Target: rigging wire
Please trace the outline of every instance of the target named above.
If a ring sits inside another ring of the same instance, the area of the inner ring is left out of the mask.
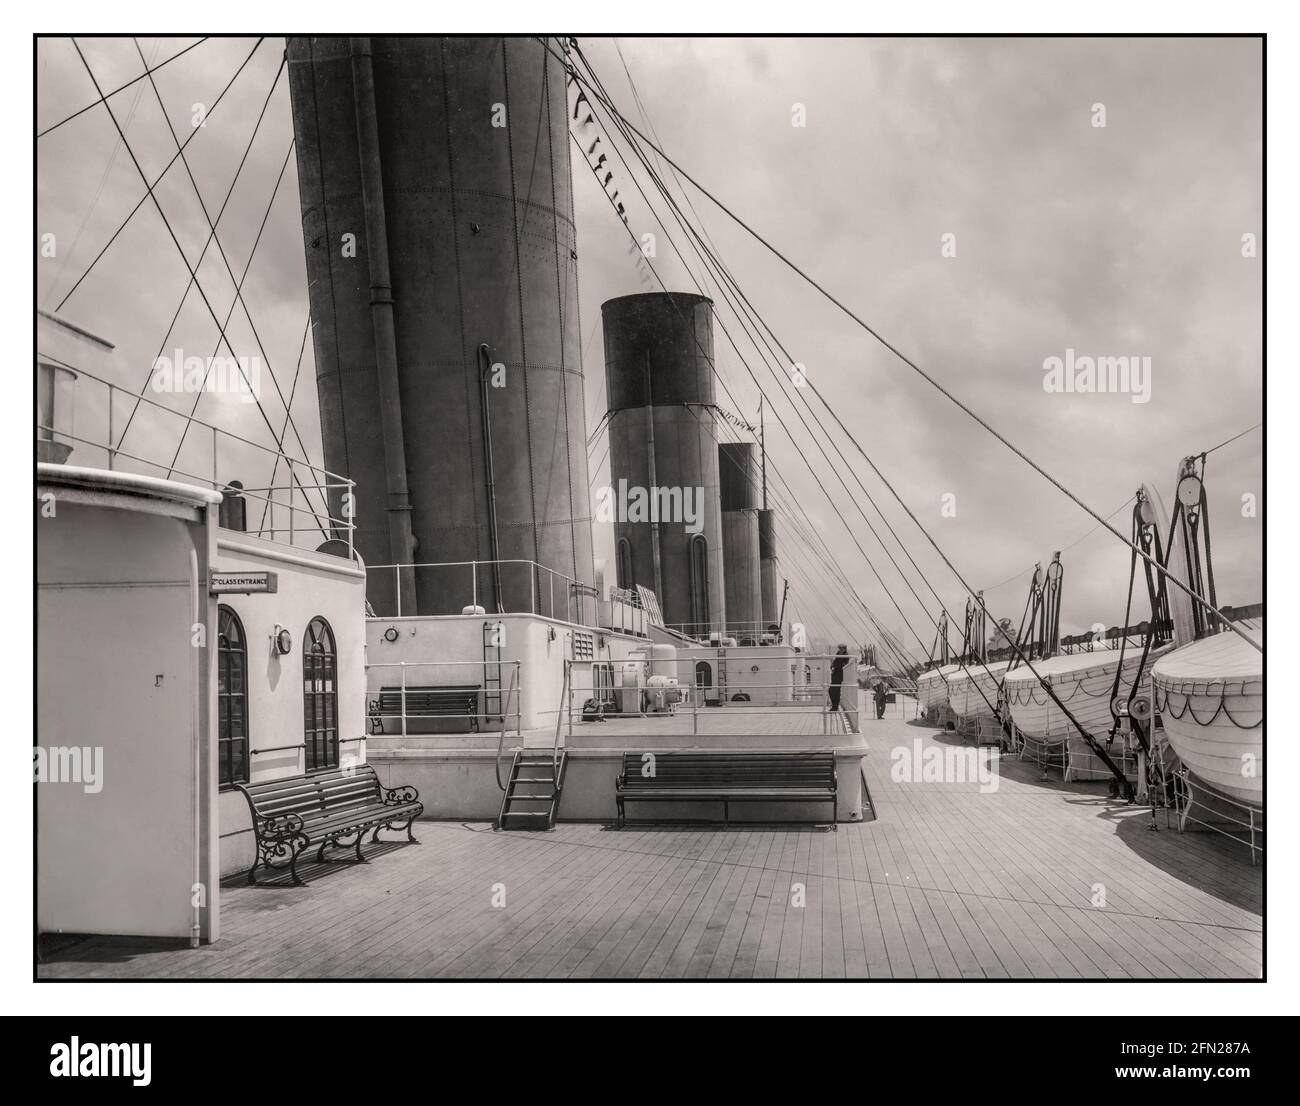
[[[903,500],[891,483],[886,479],[884,475],[875,464],[870,457],[856,440],[849,432],[837,415],[823,397],[822,398],[814,386],[812,389],[818,397],[820,401],[827,409],[831,414],[837,424],[845,435],[865,459],[872,470],[898,502],[927,540],[936,551],[949,569],[962,585],[979,604],[982,609],[987,613],[987,608],[982,597],[972,589],[955,567],[950,560],[928,532],[921,524],[919,520]],[[1016,654],[1018,659],[1022,661],[1026,666],[1028,670],[1032,672],[1038,678],[1040,683],[1049,696],[1055,701],[1062,711],[1065,716],[1070,722],[1093,748],[1096,753],[1111,769],[1117,776],[1122,779],[1122,775],[1111,763],[1108,756],[1096,743],[1092,737],[1081,725],[1065,705],[1053,691],[1047,681],[1043,679],[1028,659],[1024,657],[1018,643],[1012,640],[1006,630],[999,621],[995,620],[995,625],[1002,634],[1007,640]],[[592,69],[591,64],[579,47],[575,43],[573,48],[586,67],[592,78],[600,88],[598,91],[591,83],[591,82],[583,78],[575,72],[575,79],[581,80],[584,85],[591,89],[603,106],[605,106],[611,116],[626,122],[623,116],[616,109],[612,107],[612,103],[601,82]],[[620,130],[623,134],[626,141],[627,140],[653,179],[654,175],[652,168],[648,164],[647,160],[644,155],[639,149],[634,139],[631,138],[626,128],[620,126]],[[976,681],[975,686],[985,700],[995,717],[1000,717],[999,712],[989,701],[978,681]],[[868,497],[879,514],[879,508],[871,497],[869,492],[862,483],[860,479],[858,479],[859,486],[865,491]],[[912,559],[910,554],[904,545],[904,551],[916,569],[920,573],[919,566],[916,566],[914,559]],[[981,656],[980,661],[984,666],[986,673],[990,675],[987,664]],[[923,579],[930,588],[931,592],[937,595],[934,591],[933,587],[929,585],[928,579],[921,573]],[[963,670],[970,674],[963,661],[959,658],[958,662],[961,666]],[[784,348],[774,334],[771,334],[773,338],[785,353],[786,352]],[[886,594],[890,596],[896,607],[898,606],[897,602],[886,587]],[[911,586],[904,575],[904,580],[911,591]],[[627,127],[634,131],[637,129],[627,123]],[[787,435],[789,434],[788,427],[787,429],[782,421],[782,426],[786,431]],[[868,521],[869,528],[871,528],[869,522],[866,517],[864,512],[863,517],[864,521]],[[896,541],[900,541],[900,545],[902,544],[895,532],[894,536]],[[940,670],[940,676],[947,682],[946,678]],[[843,454],[839,452],[838,447],[836,446],[837,451],[843,460]],[[815,440],[821,449],[820,442],[814,437],[814,442]],[[845,459],[845,466],[851,468]],[[927,617],[930,617],[928,610],[925,611]],[[664,191],[662,185],[660,185],[661,192]],[[768,332],[771,333],[770,327],[767,327]],[[891,533],[894,533],[891,526],[890,528]],[[801,421],[803,421],[801,412],[800,414]],[[912,629],[914,636],[916,630]],[[837,469],[837,477],[840,476]],[[884,586],[882,579],[881,581],[882,587]],[[904,615],[904,621],[906,622],[906,616]],[[641,133],[636,130],[637,135]],[[799,413],[797,407],[795,412]],[[862,549],[858,542],[860,551]],[[743,299],[743,292],[740,293]],[[752,310],[752,303],[749,308]],[[831,439],[833,446],[834,444],[833,439]],[[900,614],[903,614],[900,607]],[[879,580],[879,575],[877,572],[877,577]],[[671,159],[665,159],[671,162]],[[674,210],[677,210],[674,204]],[[734,276],[732,280],[734,285]],[[880,540],[877,534],[877,540]],[[856,535],[854,539],[856,544]],[[843,483],[842,477],[840,482]],[[682,221],[679,218],[679,223]],[[747,369],[749,368],[746,362]],[[811,382],[806,382],[811,385]],[[865,551],[862,551],[865,556]],[[874,571],[874,566],[871,566]],[[752,376],[752,369],[750,371]],[[827,459],[829,464],[829,457]],[[900,575],[902,574],[900,568]],[[642,194],[644,198],[644,192]],[[861,510],[859,506],[860,514]],[[755,382],[757,383],[756,377]],[[896,561],[895,566],[897,567]],[[913,594],[915,595],[914,589]]]
[[[112,172],[116,165],[121,148],[121,140],[116,140],[86,209],[79,222],[70,244],[64,253],[57,270],[42,301],[43,306],[48,304],[62,281],[63,274],[73,259],[90,220],[99,203]],[[143,86],[138,86],[135,91],[124,124],[124,130],[128,130],[134,121],[144,92]],[[161,40],[155,39],[153,53],[155,57]],[[152,62],[144,61],[146,70]]]
[[[294,148],[294,141],[292,139],[275,182],[255,238],[243,270],[236,284],[235,295],[236,303],[240,298],[243,284],[250,270],[276,199]],[[268,362],[267,369],[278,396],[288,418],[288,424],[297,433],[297,428],[292,418],[288,404]],[[225,332],[225,328],[234,312],[235,305],[233,301],[223,324],[219,323],[220,333],[217,345],[214,349],[214,358],[222,341],[234,357],[234,351]],[[201,387],[196,395],[190,414],[191,420],[205,391]],[[177,447],[173,462],[179,457],[188,429],[188,422]],[[299,434],[299,445],[303,452],[304,460],[308,460],[306,447]],[[207,304],[206,298],[196,276],[195,285]],[[283,454],[284,451],[282,441],[277,438],[277,444]],[[303,492],[304,502],[310,502],[300,483],[300,488]],[[259,410],[263,409],[260,397],[256,397]],[[270,419],[266,419],[269,430],[271,428]],[[328,504],[325,512],[328,517]],[[208,376],[205,371],[205,383]]]
[[[714,374],[722,385],[731,401],[735,406],[740,407],[734,395],[731,391],[724,377],[722,377],[715,366],[711,366]],[[622,221],[630,236],[633,244],[634,249],[637,242],[634,234],[632,234],[630,227],[627,226],[626,220],[618,210],[617,206],[615,205],[614,198],[610,196],[606,189],[605,194],[607,199],[615,209],[616,213],[620,215],[620,221]],[[652,263],[649,262],[648,258],[643,258],[640,251],[638,250],[638,256],[639,260],[644,260],[654,277],[662,288],[666,291],[666,287]],[[598,470],[600,465],[604,460],[609,448],[609,443],[607,439],[605,452],[602,454],[601,459],[593,468],[594,474],[589,483],[594,487],[595,480],[598,479]],[[680,251],[672,241],[671,235],[667,235],[667,231],[666,234],[678,255],[681,259],[689,274],[690,271],[689,266],[686,266],[685,259],[681,257]],[[633,176],[633,181],[637,186],[643,198],[649,206],[649,199],[645,195],[644,190],[640,188],[639,181],[638,183]],[[616,146],[615,150],[630,175],[632,170],[627,165],[626,160],[622,158],[621,151],[618,151]],[[578,145],[581,149],[581,144],[575,135],[571,135],[575,145]],[[869,610],[862,601],[855,593],[855,597],[862,606],[869,611]],[[903,664],[904,668],[909,667],[909,662],[905,659]],[[699,282],[693,278],[697,288],[700,288]],[[732,340],[733,349],[735,347],[734,339]],[[739,351],[737,347],[737,352],[738,356],[744,356],[739,354]],[[606,414],[606,418],[611,413],[607,411]],[[910,662],[910,664],[915,664],[915,662]],[[724,328],[725,331],[725,324],[722,324]],[[751,369],[751,376],[753,375]],[[834,507],[833,501],[832,506]]]
[[[769,468],[775,480],[779,480],[782,486],[779,490],[774,484],[770,489],[773,500],[785,514],[792,533],[802,538],[809,551],[823,567],[823,575],[834,593],[841,585],[851,594],[866,616],[866,627],[875,629],[880,638],[874,638],[884,651],[892,652],[903,672],[917,666],[917,661],[892,644],[890,635],[838,567],[833,572],[830,566],[835,562],[827,547],[826,554],[832,558],[829,564],[811,535],[817,532],[796,498],[793,502],[787,497],[794,495],[773,460],[769,459]],[[702,420],[692,405],[686,408],[719,445],[723,444],[714,427],[720,425],[714,420]],[[736,458],[719,451],[719,457],[724,458],[739,471],[744,472]],[[759,479],[751,471],[748,475],[751,486],[755,491],[759,490]],[[818,589],[814,588],[810,577],[805,577],[811,595],[819,595]],[[836,572],[840,574],[842,583],[838,586],[833,579]],[[800,525],[800,514],[808,529]],[[733,441],[744,441],[737,434]]]
[[[1100,524],[1092,527],[1082,535],[1067,545],[1063,546],[1060,551],[1062,553],[1074,548],[1100,529]],[[1016,574],[992,586],[982,589],[987,593],[995,591],[1034,570],[1030,568]],[[1108,520],[1113,520],[1117,515],[1126,510],[1131,510],[1133,503],[1133,497],[1129,496],[1113,511],[1107,516]]]
[[[833,498],[821,482],[816,473],[812,471],[810,466],[810,472],[812,472],[813,478],[818,483],[831,505],[833,510],[834,510],[844,524],[850,535],[856,543],[856,537],[852,532],[851,528],[848,527],[847,521],[843,519],[838,507]],[[725,380],[718,371],[715,364],[714,366],[711,359],[709,362],[711,370],[715,376],[723,386],[724,390],[732,402],[736,407],[740,406]],[[667,288],[654,265],[647,259],[647,263],[651,271],[661,288],[666,292]],[[724,322],[719,318],[719,323],[728,337],[734,349],[736,349],[737,355],[741,357],[742,363],[745,363],[743,358],[735,344],[734,339],[731,339]],[[647,197],[645,197],[644,191],[640,189],[640,184],[638,183],[633,176],[633,181],[637,186],[643,197],[646,201],[647,205],[649,205],[649,201]],[[677,248],[670,235],[665,231],[665,235],[676,252]],[[864,549],[862,551],[860,543],[857,542],[859,550],[863,552],[863,556],[867,559],[869,566],[871,563],[869,558],[866,554]],[[762,392],[762,386],[758,382],[751,369],[749,370],[751,375]],[[625,228],[632,237],[635,242],[635,236],[631,229],[624,224]],[[892,593],[891,595],[881,580],[882,585],[885,589],[888,596],[889,594],[892,602],[893,600]],[[622,158],[621,153],[615,145],[614,149],[619,154],[621,160]],[[778,421],[781,421],[779,412],[773,412],[777,415]],[[576,137],[574,137],[575,146],[578,143]],[[874,565],[871,565],[873,572],[875,572]],[[630,175],[631,173],[630,167],[627,167]],[[786,432],[789,437],[789,432],[787,428]],[[903,615],[905,622],[907,616]],[[878,580],[880,575],[876,573]],[[698,282],[695,287],[699,288]],[[903,614],[900,607],[900,614]],[[624,160],[624,164],[626,168],[626,163]],[[680,257],[680,251],[677,251],[679,255]],[[858,601],[861,602],[860,596]],[[602,462],[604,458],[602,454]],[[896,600],[895,602],[895,606],[897,606]],[[913,629],[913,634],[916,634]],[[607,451],[608,449],[608,443],[607,445]]]
[[[111,121],[121,137],[125,148],[142,180],[146,184],[147,192],[184,264],[194,277],[196,286],[207,310],[219,329],[221,337],[246,383],[252,389],[225,334],[224,330],[175,233],[168,218],[128,140],[123,132],[110,104],[105,99],[104,106]],[[255,396],[257,409],[273,438],[279,451],[284,452],[283,442],[276,434],[259,397]],[[96,77],[75,36],[71,40],[97,92],[101,91]],[[307,502],[306,493],[295,473],[293,478]]]
[[[616,108],[605,94],[575,70],[573,75],[613,114],[743,230],[907,366],[1079,507],[1096,520],[1114,536],[1140,556],[1221,623],[1261,653],[1262,646],[1225,618],[1204,599],[1148,554],[1122,535],[1088,504],[994,428],[982,417],[807,273],[754,229],[649,139]],[[813,386],[814,392],[851,443],[866,457],[865,453],[828,403]],[[969,588],[940,550],[941,556],[965,587]],[[591,73],[590,64],[575,43],[574,48]],[[925,532],[913,515],[918,528]]]
[[[206,256],[208,247],[215,237],[215,224],[219,222],[234,192],[250,153],[275,87],[273,83],[263,103],[262,108],[221,205],[215,222],[209,220],[209,233],[194,267],[195,272],[200,268]],[[155,361],[164,353],[191,290],[195,284],[195,276],[191,275],[187,283],[161,343]],[[119,437],[119,447],[125,439],[141,402],[138,397],[136,404],[133,408]],[[141,387],[139,395],[142,396],[153,376],[153,363]],[[233,302],[225,323],[229,324],[234,308]],[[275,78],[278,82],[279,70]]]
[[[178,150],[151,184],[141,172],[147,190],[113,233],[99,252],[56,306],[56,313],[61,310],[117,239],[146,201],[153,197],[153,190],[162,180],[181,155]],[[231,88],[264,40],[260,37],[232,77],[213,102],[205,117],[209,120],[226,93]],[[200,128],[195,128],[182,147],[187,146],[200,132]],[[102,96],[95,106],[102,102],[112,118],[112,108]],[[88,65],[82,55],[83,65]]]
[[[301,369],[303,362],[307,337],[311,330],[311,319],[309,311],[304,329],[285,414],[285,421],[281,434],[287,433],[289,418],[289,412],[295,395]],[[270,504],[269,494],[263,501],[263,510],[258,532],[260,534],[265,524]],[[276,454],[268,487],[274,488],[281,456]],[[325,497],[327,510],[328,513],[328,497]],[[325,491],[321,489],[323,497]]]
[[[1225,446],[1234,442],[1255,430],[1260,429],[1264,424],[1260,422],[1223,441],[1207,450],[1203,451],[1202,456],[1206,456]]]
[[[689,225],[689,221],[685,220],[678,206],[668,193],[663,183],[657,176],[653,169],[648,163],[647,159],[637,146],[635,139],[630,136],[625,129],[619,127],[619,131],[637,156],[643,166],[660,192],[669,203],[671,211],[679,226],[687,234],[692,246],[701,260],[705,265],[708,270],[710,267],[709,263],[712,259],[713,266],[720,270],[724,275],[734,285],[741,298],[748,306],[749,310],[754,312],[757,318],[757,313],[737,285],[735,285],[735,280],[721,263],[712,253],[707,246],[704,246],[704,252],[701,254],[701,247],[695,243],[698,241],[702,242],[698,235],[694,233],[694,228]],[[853,501],[868,528],[884,550],[903,580],[904,583],[908,588],[921,606],[925,614],[937,628],[938,624],[923,603],[919,599],[907,578],[898,565],[892,554],[863,512],[861,506],[856,502],[835,465],[826,454],[824,447],[822,447],[820,441],[808,425],[797,405],[794,405],[794,409],[806,431],[810,437],[818,447],[828,465],[835,473],[848,498]],[[910,622],[890,590],[885,583],[869,557],[846,520],[835,503],[833,497],[826,490],[820,479],[809,464],[809,470],[812,475],[814,480],[818,482],[819,486],[830,502],[837,515],[862,555],[881,586],[903,619],[906,626],[917,639],[920,640],[920,636]],[[718,280],[715,275],[715,281],[724,298],[735,314],[743,329],[753,345],[760,358],[772,373],[778,378],[778,382],[782,384],[782,396],[784,396],[784,381],[780,374],[774,369],[764,356],[753,336],[750,332],[746,322],[746,318],[736,306],[728,292],[726,283]],[[761,394],[766,394],[761,383],[758,380],[748,362],[740,351],[735,341],[725,323],[720,317],[718,321],[730,343],[755,384],[758,388]],[[637,180],[630,167],[627,163],[617,145],[614,148],[616,153],[624,165],[645,202],[654,215],[654,209],[652,204]],[[688,272],[700,293],[703,294],[703,290],[698,281],[696,281],[690,269],[671,235],[663,226],[662,221],[659,221],[661,226],[670,244]],[[908,551],[891,527],[889,527],[896,540],[912,562],[914,568],[921,574],[923,579],[925,579],[924,575],[911,557]],[[781,417],[779,409],[773,412],[777,415],[778,422],[789,438],[794,444],[794,439],[784,421]],[[879,515],[881,513],[879,508],[870,495],[870,493],[861,482],[854,474],[859,486],[864,492]],[[591,76],[600,87],[601,91],[604,95],[600,98],[603,105],[609,98],[599,78],[592,71]],[[582,53],[581,48],[575,48],[579,56],[590,72],[591,68],[590,63]],[[847,467],[849,467],[847,460],[834,444],[833,439],[827,438],[832,441],[832,446],[836,448],[842,462]],[[927,586],[940,604],[942,607],[942,601],[926,579]],[[617,113],[612,111],[608,114],[615,118],[615,126],[618,127],[617,118]],[[726,387],[725,381],[722,381],[730,397],[730,389]],[[882,520],[889,526],[888,522],[882,514]],[[659,275],[655,272],[656,280]],[[731,400],[735,402],[734,395]],[[771,333],[770,328],[767,328],[769,333]],[[723,380],[719,374],[719,380]],[[993,704],[989,704],[991,710]],[[762,322],[761,317],[758,322]],[[771,352],[770,345],[769,346],[769,352]],[[806,399],[804,404],[807,405]],[[654,271],[653,266],[650,267]]]
[[[200,206],[209,230],[209,242],[215,243],[219,255],[230,279],[235,288],[235,301],[242,309],[268,374],[280,400],[285,407],[288,428],[292,429],[304,459],[308,457],[308,451],[292,414],[291,407],[287,404],[260,336],[242,292],[242,287],[252,261],[252,252],[241,276],[237,279],[217,232],[217,226],[233,191],[233,184],[215,219],[212,218],[174,128],[167,113],[165,104],[154,80],[150,75],[149,81],[182,163]],[[277,87],[287,61],[287,56],[283,55],[255,125],[254,131],[244,155],[246,160],[270,101]],[[196,394],[191,416],[196,412],[205,390],[201,388]],[[234,303],[227,316],[224,325],[228,327],[233,314]],[[145,58],[137,40],[132,39],[143,62]],[[253,246],[255,252],[262,231],[259,227],[258,237]],[[202,262],[202,253],[195,267],[196,273]],[[272,196],[273,203],[279,184],[278,180]],[[205,242],[204,253],[209,243]],[[264,215],[263,228],[267,219]],[[244,163],[241,159],[240,170]],[[190,286],[187,282],[187,293]]]
[[[111,97],[143,79],[151,73],[158,71],[170,63],[208,40],[208,36],[204,36],[152,68],[112,90],[91,103],[67,116],[36,134],[37,139],[41,138],[102,103]]]

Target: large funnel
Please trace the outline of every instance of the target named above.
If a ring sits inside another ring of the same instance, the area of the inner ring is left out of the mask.
[[[602,304],[609,419],[611,495],[628,504],[638,488],[654,496],[656,504],[691,504],[694,518],[686,519],[684,510],[658,512],[658,520],[642,520],[627,510],[615,515],[619,585],[643,585],[656,591],[666,623],[700,636],[723,629],[725,609],[713,377],[712,302],[703,296],[680,293],[659,293],[620,297]]]
[[[741,642],[758,642],[765,627],[762,600],[759,528],[759,493],[760,481],[754,445],[746,442],[722,443],[718,449],[720,470],[727,614],[729,632]]]
[[[557,576],[515,565],[421,569],[403,584],[402,613],[458,614],[465,605],[572,615],[579,609],[570,580],[590,587],[593,575],[565,70],[542,42],[528,38],[291,37],[288,54],[325,464],[357,481],[357,546],[370,567],[392,562],[407,518],[417,562],[536,561]],[[394,613],[396,572],[371,571],[368,596],[378,612]]]

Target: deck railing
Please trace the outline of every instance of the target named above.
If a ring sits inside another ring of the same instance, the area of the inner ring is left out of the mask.
[[[70,448],[67,463],[168,478],[205,487],[261,505],[256,527],[248,525],[242,531],[282,544],[315,547],[327,540],[346,541],[349,560],[353,554],[355,482],[301,458],[297,458],[178,411],[145,395],[128,391],[84,369],[62,366],[77,374],[73,424],[80,428],[90,421],[92,429],[76,431],[36,420],[37,441]],[[176,442],[194,440],[204,461],[202,473],[179,467],[180,447],[175,445],[175,460],[163,461],[139,452],[124,450],[125,427],[118,431],[126,408],[142,405],[180,422]],[[268,466],[268,485],[232,489],[229,482],[248,477],[257,461]],[[38,354],[40,361],[63,365],[46,354]],[[101,394],[100,403],[86,390],[88,384]],[[331,502],[339,503],[340,517],[331,515]]]
[[[847,672],[843,684],[795,679],[793,674],[783,679],[773,679],[773,672],[755,674],[753,679],[738,681],[728,676],[724,684],[699,684],[613,686],[593,680],[585,686],[570,679],[561,709],[570,735],[575,721],[582,721],[587,700],[594,701],[598,715],[608,713],[610,717],[641,717],[667,713],[691,716],[692,734],[700,733],[700,717],[718,717],[719,710],[769,712],[777,706],[783,715],[816,716],[820,735],[837,733],[835,715],[840,715],[845,731],[857,732],[859,711],[870,707],[859,703],[863,693]],[[835,655],[797,654],[800,662],[833,660]],[[842,690],[839,708],[831,708],[830,690],[837,685]],[[638,708],[630,711],[620,697],[636,697]]]
[[[371,662],[366,665],[367,673],[378,670],[393,673],[397,683],[388,683],[382,677],[378,686],[366,689],[366,712],[372,736],[410,736],[413,724],[419,725],[441,719],[470,719],[478,731],[487,730],[490,724],[499,724],[502,732],[512,728],[518,733],[522,725],[521,698],[523,690],[520,660],[497,660]],[[478,710],[453,714],[409,709],[408,698],[429,690],[444,692],[463,690],[466,700],[473,693]],[[469,679],[478,679],[476,684],[457,684],[448,669],[478,671]],[[398,693],[398,710],[385,710],[381,695],[386,691]]]
[[[705,623],[679,623],[667,624],[667,628],[704,645],[720,645],[720,638],[735,639],[741,646],[780,643],[784,637],[783,628],[772,629],[771,624],[760,621],[735,622],[729,621],[723,627]]]
[[[486,560],[369,565],[370,577],[391,577],[395,606],[394,612],[376,612],[381,616],[403,617],[416,614],[409,596],[403,594],[403,578],[409,575],[420,598],[420,613],[435,616],[460,615],[464,608],[482,607],[485,614],[532,614],[595,628],[598,614],[595,588],[529,559]],[[442,604],[426,600],[431,593],[444,596]],[[497,595],[502,599],[498,610]]]

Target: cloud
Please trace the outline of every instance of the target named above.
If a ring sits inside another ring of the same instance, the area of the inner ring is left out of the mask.
[[[1108,514],[1148,478],[1170,496],[1176,462],[1262,419],[1261,261],[1241,257],[1241,234],[1262,231],[1261,47],[1254,39],[1090,39],[623,39],[619,43],[653,127],[669,152],[749,223],[1092,506]],[[1085,534],[1095,523],[698,195],[690,196],[706,229],[760,313],[965,578],[975,587],[997,584]],[[831,469],[860,476],[943,601],[956,610],[965,602],[959,583],[843,436],[833,432],[850,463],[827,465],[785,399],[768,411],[770,462],[779,474],[862,596],[894,630],[905,616],[927,645],[937,601],[860,496],[847,497]],[[38,141],[38,225],[77,250],[39,267],[37,301],[52,309],[144,191],[101,106]],[[189,277],[157,213],[147,204],[63,309],[66,317],[116,341],[123,387],[140,387]],[[266,355],[286,395],[292,386],[308,306],[294,159],[290,158],[243,290]],[[593,422],[605,411],[600,302],[643,289],[622,228],[592,175],[574,158],[587,411]],[[1262,492],[1262,440],[1257,433],[1211,456],[1209,474],[1220,601],[1243,604],[1263,597],[1261,520],[1241,517],[1241,495]],[[186,150],[210,213],[219,209],[281,60],[280,40],[265,41]],[[293,134],[283,73],[218,230],[232,268],[242,272]],[[1068,551],[1063,623],[1069,631],[1122,618],[1129,555],[1101,532]],[[158,72],[158,86],[182,142],[191,132],[195,103],[210,105],[253,46],[252,39],[211,39]],[[1127,396],[1046,394],[1042,360],[1066,351],[1152,357],[1153,401],[1134,405]],[[65,38],[38,43],[38,130],[95,99],[86,71]],[[157,174],[176,150],[152,91],[142,82],[111,101],[147,174]],[[659,234],[658,268],[673,289],[693,287],[667,241],[672,236],[697,274],[702,268],[671,217],[658,224],[620,163],[617,182],[634,230]],[[157,193],[188,256],[197,257],[208,231],[190,182],[176,164]],[[82,47],[105,89],[140,72],[130,39],[90,39]],[[612,40],[591,39],[582,45],[625,113],[646,130]],[[294,394],[294,418],[314,460],[321,458],[310,341]],[[192,290],[168,344],[211,352],[217,327]],[[755,418],[758,390],[718,327],[718,364],[746,418]],[[793,577],[821,580],[819,559],[794,538],[794,519],[782,526],[782,563]],[[231,308],[233,284],[212,248],[199,273],[220,318]],[[270,443],[261,418],[237,404],[214,404],[199,413]],[[718,313],[773,399],[777,385],[721,299]],[[1024,579],[991,595],[995,615],[1018,616]],[[859,505],[907,571],[915,599],[866,526]],[[164,59],[192,40],[140,40],[147,57]],[[847,599],[821,582],[805,603],[843,609]],[[230,335],[244,353],[257,344],[239,308]],[[884,576],[889,594],[874,580],[854,537]],[[957,257],[941,256],[942,235],[956,235]],[[277,433],[285,414],[273,397],[267,411]],[[956,495],[957,517],[942,517],[943,494]],[[805,105],[807,127],[791,126],[793,104]],[[1096,103],[1106,105],[1106,128],[1092,127]],[[610,557],[612,537],[599,532],[596,551]],[[853,530],[851,537],[825,498],[829,493]]]

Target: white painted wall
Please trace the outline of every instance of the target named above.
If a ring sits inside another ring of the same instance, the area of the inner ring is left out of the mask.
[[[279,545],[248,534],[218,529],[216,567],[219,571],[271,571],[277,574],[278,591],[274,594],[224,595],[219,601],[235,610],[243,625],[247,639],[249,691],[248,716],[252,783],[301,773],[305,767],[304,750],[297,748],[275,752],[259,752],[303,743],[304,709],[302,676],[304,632],[312,617],[321,616],[332,626],[338,655],[338,709],[341,763],[350,756],[364,763],[365,741],[347,740],[365,737],[365,575],[359,566],[338,557]],[[228,787],[219,795],[222,875],[247,869],[253,863],[254,851],[250,812],[244,795]],[[292,651],[283,657],[274,652],[271,641],[278,625],[292,634]]]
[[[792,699],[793,671],[796,655],[792,647],[781,645],[768,646],[713,648],[687,648],[678,650],[677,673],[679,681],[688,688],[695,683],[695,667],[701,660],[712,666],[713,695],[717,693],[724,680],[728,700],[740,690],[749,695],[751,702],[769,704],[789,703]]]
[[[37,564],[37,745],[45,748],[74,746],[102,750],[100,789],[88,792],[85,782],[45,782],[37,785],[37,924],[40,931],[188,938],[197,916],[200,937],[211,941],[219,935],[214,821],[216,764],[210,652],[200,644],[214,633],[215,606],[206,595],[216,511],[192,491],[173,498],[96,485],[96,478],[42,465],[38,481]]]
[[[593,637],[594,662],[616,662],[637,656],[651,644],[643,638],[580,627],[530,614],[368,619],[366,695],[374,699],[382,688],[401,686],[400,662],[407,662],[407,686],[483,685],[484,625],[503,626],[502,661],[521,661],[517,703],[523,730],[554,725],[557,711],[562,709],[563,663],[571,654],[571,634],[584,633]],[[592,687],[591,663],[576,664],[572,675],[574,708],[577,712]],[[502,686],[509,687],[510,666],[503,663]],[[398,634],[396,641],[387,641],[384,634],[392,628]],[[500,728],[486,723],[484,729]],[[512,704],[510,726],[514,727]]]

